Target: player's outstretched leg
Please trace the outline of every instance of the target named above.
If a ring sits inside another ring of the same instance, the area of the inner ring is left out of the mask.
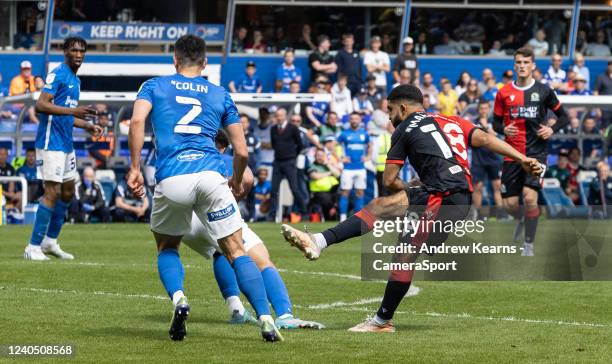
[[[265,341],[273,342],[283,340],[282,336],[275,325],[270,312],[264,284],[262,276],[254,261],[250,257],[245,254],[244,248],[242,242],[242,228],[230,235],[218,240],[219,245],[233,265],[240,290],[243,292],[255,310],[261,326],[261,334]]]
[[[213,257],[213,268],[215,277],[220,291],[228,307],[230,316],[230,323],[234,324],[257,323],[257,321],[248,310],[246,310],[240,299],[240,291],[234,270],[225,256],[219,253],[215,253]]]
[[[289,243],[302,251],[308,260],[316,260],[327,246],[345,241],[352,238],[367,234],[373,229],[374,222],[378,219],[382,219],[403,216],[409,203],[407,192],[401,191],[391,195],[377,198],[371,201],[362,209],[344,221],[335,226],[320,233],[314,234],[305,233],[286,224],[281,225],[281,232],[285,238]]]
[[[73,260],[74,256],[62,250],[57,241],[59,235],[65,219],[65,214],[74,195],[75,187],[74,181],[73,180],[62,183],[61,187],[61,195],[55,205],[46,235],[42,242],[41,247],[43,253],[51,255],[60,259]]]
[[[184,269],[178,251],[181,237],[165,235],[153,232],[156,239],[159,253],[157,259],[159,276],[162,283],[174,305],[174,309],[171,324],[169,331],[169,335],[172,340],[179,341],[183,340],[187,333],[185,323],[190,312],[190,308],[187,302],[183,287],[184,277]]]

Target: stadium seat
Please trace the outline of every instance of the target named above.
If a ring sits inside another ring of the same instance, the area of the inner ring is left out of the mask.
[[[588,199],[590,184],[597,176],[597,171],[580,171],[577,177],[579,193],[582,204],[589,209],[589,217],[592,213],[592,208],[589,206]]]
[[[95,168],[96,164],[95,159],[91,157],[87,157],[83,156],[85,157],[77,158],[77,168],[78,170],[82,170],[86,167],[90,167]]]
[[[97,170],[95,174],[95,176],[96,180],[101,181],[105,180],[106,181],[111,181],[115,182],[116,180],[115,172],[113,170],[109,169],[106,169],[102,170]]]
[[[545,178],[543,184],[542,195],[546,204],[547,214],[549,218],[586,217],[588,216],[588,208],[585,206],[575,206],[573,202],[565,193],[561,187],[559,181],[554,178]]]

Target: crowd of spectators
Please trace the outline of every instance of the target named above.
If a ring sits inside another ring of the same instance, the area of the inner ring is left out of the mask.
[[[563,11],[529,11],[525,17],[525,11],[510,11],[448,10],[419,8],[414,10],[410,23],[411,34],[416,40],[414,47],[414,54],[457,55],[482,55],[505,56],[512,55],[515,50],[524,46],[532,47],[538,57],[557,53],[566,54],[568,49],[567,39],[570,28],[570,17],[564,16]],[[345,40],[341,37],[343,28],[355,27],[343,12],[337,9],[324,13],[308,13],[312,23],[293,24],[283,17],[292,18],[294,9],[284,9],[280,12],[261,13],[259,18],[238,18],[245,24],[235,29],[231,52],[264,53],[280,52],[289,47],[300,51],[313,52],[318,46],[316,40],[319,34],[328,34],[332,45],[338,45]],[[581,14],[576,50],[587,56],[603,57],[610,56],[610,48],[612,44],[612,32],[608,16],[585,12]],[[378,23],[373,28],[380,38],[382,50],[388,53],[398,53],[396,35],[399,31],[398,18],[389,18],[384,11],[377,19]]]

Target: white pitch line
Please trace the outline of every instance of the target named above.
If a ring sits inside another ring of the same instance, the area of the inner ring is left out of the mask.
[[[499,321],[540,324],[586,327],[601,328],[610,328],[612,325],[607,324],[571,321],[553,320],[529,319],[511,317],[476,316],[466,313],[457,314],[451,313],[446,313],[430,312],[422,313],[414,311],[396,311],[395,314],[406,314],[418,316],[422,316],[443,318],[466,319],[470,319],[492,321]],[[356,301],[352,303],[345,303],[345,305],[341,305],[337,303],[303,306],[293,305],[298,308],[319,310],[324,309],[330,309],[344,311],[368,312],[372,313],[375,312],[373,309],[364,307],[350,307],[359,304],[355,303],[361,301]],[[373,300],[375,299],[364,299],[363,302]],[[380,301],[380,297],[376,300]]]
[[[343,278],[354,280],[362,280],[362,276],[343,274],[329,272],[307,271],[301,271],[282,269],[278,268],[278,271],[281,272],[291,273],[305,275],[314,275],[334,277]],[[375,281],[378,282],[383,282],[381,281]]]
[[[0,290],[7,289],[14,289],[22,291],[49,293],[57,294],[61,293],[66,294],[89,295],[110,296],[114,297],[133,298],[151,299],[160,300],[167,300],[170,298],[163,296],[152,295],[144,294],[128,294],[111,292],[97,291],[90,292],[74,290],[52,289],[39,288],[25,287],[1,287],[0,285]]]
[[[325,309],[352,306],[367,304],[371,303],[380,302],[382,299],[382,297],[377,297],[373,298],[368,298],[352,302],[339,301],[326,304],[319,304],[306,306],[305,308],[312,309]]]

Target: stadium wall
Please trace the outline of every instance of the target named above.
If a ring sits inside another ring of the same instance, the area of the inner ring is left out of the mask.
[[[512,68],[512,58],[466,57],[437,57],[429,56],[419,58],[421,72],[432,72],[436,85],[440,77],[445,76],[454,84],[463,70],[467,71],[475,77],[479,79],[484,68],[491,68],[497,79],[501,81],[501,76],[504,71]],[[221,79],[224,86],[231,80],[242,76],[246,62],[253,59],[257,65],[257,73],[264,86],[264,92],[272,91],[274,83],[276,69],[282,61],[282,57],[278,55],[251,55],[242,54],[230,56],[221,71]],[[34,74],[42,74],[44,66],[43,54],[21,53],[10,53],[8,54],[0,54],[0,72],[3,76],[3,83],[7,86],[13,76],[19,73],[19,65],[21,61],[26,60],[32,62]],[[92,54],[87,56],[87,62],[121,63],[172,63],[172,57],[168,55],[122,55]],[[585,61],[590,70],[591,85],[594,85],[596,77],[607,68],[607,59],[591,59]],[[310,71],[308,66],[307,57],[296,57],[296,63],[302,70],[305,81],[310,79]],[[545,73],[551,62],[548,57],[536,62],[539,68]],[[209,64],[221,64],[221,56],[211,55],[208,59]],[[55,54],[50,56],[50,61],[54,62],[62,61],[64,57],[60,54]],[[566,60],[563,64],[564,69],[569,66],[570,62]],[[389,84],[392,84],[391,75],[389,75]],[[392,57],[392,65],[395,61],[395,57]],[[302,86],[306,86],[305,82]]]

